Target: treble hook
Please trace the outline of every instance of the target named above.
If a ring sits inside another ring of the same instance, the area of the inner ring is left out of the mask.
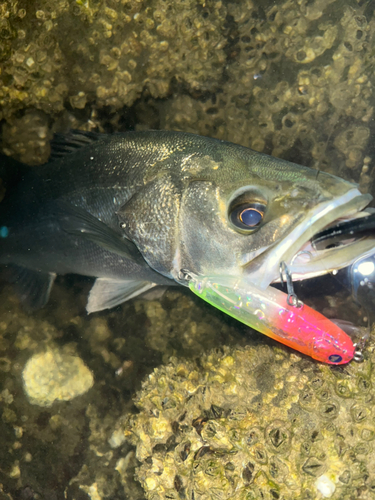
[[[363,347],[362,349],[356,342],[354,345],[355,349],[353,359],[355,362],[360,363],[364,361]]]
[[[354,343],[355,350],[354,353],[353,360],[359,363],[363,362],[364,360],[364,351],[366,343],[367,339],[368,341],[369,333],[368,335],[361,338],[358,342]]]
[[[294,307],[299,308],[303,306],[303,302],[299,300],[294,290],[291,273],[290,273],[286,264],[283,260],[280,264],[279,273],[280,271],[280,278],[282,285],[286,281],[287,291],[288,294],[287,299],[287,304]],[[284,280],[283,272],[285,275],[285,281]]]

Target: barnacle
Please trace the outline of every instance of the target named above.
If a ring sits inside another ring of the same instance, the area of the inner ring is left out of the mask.
[[[136,474],[149,499],[193,498],[200,499],[233,499],[266,498],[287,499],[316,498],[320,495],[338,499],[351,498],[361,487],[360,499],[371,498],[374,475],[375,456],[373,442],[375,436],[373,395],[375,376],[372,343],[363,364],[352,363],[342,367],[324,366],[278,348],[264,347],[237,349],[218,349],[201,357],[198,364],[173,358],[170,364],[156,369],[145,382],[135,401],[141,413],[130,418],[125,429],[125,437],[136,446],[136,455],[141,464]]]
[[[26,113],[20,118],[12,116],[3,127],[3,142],[4,146],[3,150],[6,154],[15,156],[19,160],[31,165],[47,161],[50,153],[50,142],[52,134],[49,128],[48,117],[42,112],[34,110]]]

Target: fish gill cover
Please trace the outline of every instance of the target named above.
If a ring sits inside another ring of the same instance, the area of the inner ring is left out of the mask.
[[[370,343],[364,364],[333,370],[275,347],[241,349],[202,354],[218,344],[240,346],[251,341],[241,328],[177,292],[170,292],[162,303],[138,300],[97,318],[86,319],[80,283],[67,293],[62,281],[49,308],[29,316],[20,310],[9,288],[3,289],[1,305],[1,464],[3,489],[8,498],[73,497],[98,499],[127,498],[180,498],[193,488],[187,478],[194,456],[180,434],[183,420],[176,427],[173,409],[166,408],[159,412],[164,428],[141,411],[132,439],[142,462],[137,473],[146,493],[133,481],[134,450],[123,434],[132,408],[132,395],[140,380],[172,355],[180,355],[180,361],[160,367],[136,398],[140,408],[154,383],[170,392],[146,404],[161,405],[166,396],[184,394],[188,371],[210,384],[210,376],[232,355],[240,374],[247,363],[256,368],[254,375],[245,373],[257,394],[240,423],[251,417],[261,430],[259,445],[267,450],[267,463],[249,447],[241,449],[232,460],[227,413],[235,398],[203,405],[193,396],[190,408],[183,398],[174,408],[188,411],[184,418],[198,419],[187,439],[196,447],[203,431],[212,446],[196,456],[200,484],[213,486],[204,493],[214,498],[229,498],[236,479],[249,497],[282,498],[316,498],[319,491],[334,498],[373,498],[373,349]],[[0,3],[0,114],[4,152],[32,165],[47,161],[52,134],[74,128],[105,131],[158,128],[188,131],[224,139],[359,182],[363,192],[371,191],[373,177],[374,27],[373,3],[332,0],[264,2],[154,1],[4,1]],[[95,376],[92,390],[67,402],[56,402],[48,409],[30,404],[22,390],[22,372],[29,358],[58,347],[64,355],[81,358]],[[143,427],[154,428],[160,437],[159,447],[152,447],[148,458],[140,453]],[[340,303],[350,310],[351,303],[320,293],[312,299],[325,304],[333,318]],[[174,387],[162,385],[177,366],[184,366]],[[216,455],[212,452],[220,427],[226,448]],[[244,430],[230,424],[234,444]],[[204,356],[198,366],[187,358]],[[219,395],[225,399],[228,385]],[[238,456],[246,460],[239,467]],[[215,363],[213,372],[207,363]]]

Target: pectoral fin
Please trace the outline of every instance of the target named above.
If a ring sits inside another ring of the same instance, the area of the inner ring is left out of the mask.
[[[34,310],[41,308],[47,303],[56,274],[41,272],[29,269],[11,264],[6,266],[5,275],[9,282],[14,284],[18,297],[19,295],[20,300],[27,309]]]
[[[125,280],[117,280],[113,279],[97,278],[90,292],[86,309],[88,314],[106,309],[112,308],[132,298],[137,296],[155,286],[155,284],[147,281]]]
[[[141,254],[135,244],[119,234],[114,230],[83,209],[63,202],[58,202],[56,210],[56,214],[60,225],[63,230],[72,235],[81,237],[93,242],[106,250],[110,251],[135,262],[139,265],[148,267]]]

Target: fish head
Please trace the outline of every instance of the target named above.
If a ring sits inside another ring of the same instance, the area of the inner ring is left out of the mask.
[[[306,259],[305,247],[316,233],[339,218],[353,216],[363,209],[371,200],[371,195],[361,194],[356,185],[333,175],[291,163],[245,149],[237,150],[230,148],[221,163],[206,159],[211,169],[205,169],[201,179],[193,179],[182,193],[179,220],[179,244],[175,259],[177,268],[192,270],[199,274],[233,275],[243,277],[264,290],[269,284],[278,280],[281,262],[297,265],[301,277],[310,277],[329,272],[333,266],[340,267],[347,265],[359,254],[355,244],[347,248],[335,249],[318,253],[310,249],[310,257]]]
[[[150,266],[161,274],[181,282],[181,268],[197,274],[239,276],[264,289],[278,278],[280,262],[290,263],[314,234],[340,217],[349,216],[363,209],[371,199],[371,195],[362,195],[356,185],[326,173],[298,165],[231,144],[217,141],[217,147],[208,152],[180,151],[180,157],[173,155],[174,169],[165,164],[146,178],[142,187],[117,214],[126,228],[127,235],[137,246]]]

